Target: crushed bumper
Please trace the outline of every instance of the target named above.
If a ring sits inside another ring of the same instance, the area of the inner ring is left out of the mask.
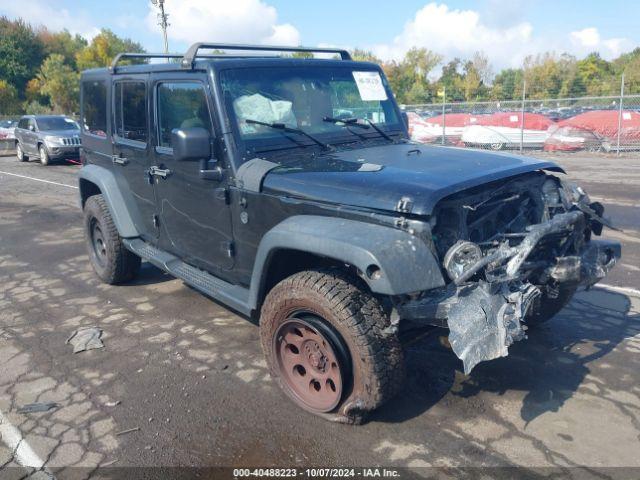
[[[419,298],[395,306],[400,318],[450,328],[449,341],[456,355],[463,361],[465,373],[469,373],[478,363],[508,355],[509,346],[515,341],[526,338],[524,325],[527,312],[544,287],[535,285],[519,275],[519,270],[536,244],[546,235],[583,224],[583,212],[571,212],[556,217],[548,222],[530,227],[528,236],[518,246],[499,249],[487,260],[485,256],[473,269],[475,273],[497,262],[504,264],[504,274],[489,281],[468,282],[474,275],[466,275],[462,282],[453,282],[443,289],[427,292]],[[545,273],[550,283],[579,285],[588,288],[600,281],[615,264],[622,254],[619,242],[603,240],[592,240],[584,245],[579,255],[560,257],[550,261]]]

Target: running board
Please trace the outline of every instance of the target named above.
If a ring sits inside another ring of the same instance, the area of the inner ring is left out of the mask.
[[[121,240],[127,249],[166,272],[182,280],[189,285],[203,293],[247,316],[251,315],[252,309],[249,305],[249,289],[229,283],[204,271],[185,263],[175,256],[154,247],[139,238]]]

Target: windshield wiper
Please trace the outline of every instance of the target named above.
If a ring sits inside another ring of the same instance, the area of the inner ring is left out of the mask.
[[[342,124],[346,127],[347,126],[356,126],[362,128],[367,129],[371,127],[378,133],[387,140],[395,143],[395,140],[385,132],[373,122],[365,117],[364,119],[352,118],[340,119],[332,117],[324,117],[323,121],[335,124]],[[365,124],[359,122],[361,121],[367,122]]]
[[[245,119],[245,123],[259,125],[264,126],[278,130],[288,133],[293,133],[307,137],[315,143],[323,148],[328,150],[333,148],[332,146],[321,141],[316,138],[307,132],[301,129],[297,128],[288,127],[283,123],[272,123],[264,122],[252,119]]]

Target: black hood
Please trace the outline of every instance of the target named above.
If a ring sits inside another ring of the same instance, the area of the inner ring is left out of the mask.
[[[406,143],[348,150],[301,158],[291,163],[285,163],[269,172],[263,182],[263,192],[317,201],[383,210],[393,211],[402,197],[409,197],[413,203],[412,214],[429,215],[438,201],[449,195],[478,185],[528,172],[543,169],[562,171],[555,163],[522,156],[457,148],[429,146]]]

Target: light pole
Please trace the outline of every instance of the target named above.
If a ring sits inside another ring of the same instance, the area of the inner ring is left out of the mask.
[[[167,20],[169,15],[165,13],[164,6],[164,0],[151,0],[151,2],[154,6],[158,7],[160,11],[157,16],[158,18],[158,24],[161,28],[163,33],[164,45],[164,50],[165,54],[168,54],[168,47],[167,28],[169,24],[168,24]]]

